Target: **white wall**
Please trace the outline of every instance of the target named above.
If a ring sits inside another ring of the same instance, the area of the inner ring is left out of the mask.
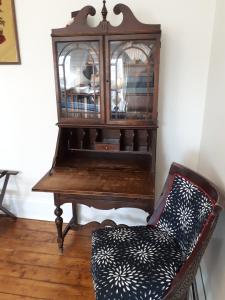
[[[0,116],[1,141],[0,148],[0,168],[7,168],[16,169],[21,172],[19,176],[12,178],[6,204],[13,212],[21,217],[54,220],[52,195],[41,193],[32,193],[30,188],[50,169],[55,147],[57,129],[54,125],[57,121],[56,112],[53,67],[50,33],[52,28],[63,27],[69,19],[70,11],[77,10],[89,3],[85,0],[51,0],[45,1],[15,0],[22,64],[18,66],[0,66],[0,101],[1,105]],[[215,0],[172,0],[168,1],[158,0],[141,0],[137,1],[123,0],[122,2],[130,6],[139,20],[148,23],[162,23],[162,41],[160,74],[159,127],[157,158],[157,189],[161,188],[165,176],[172,161],[182,162],[196,169],[200,145],[201,129],[207,80]],[[145,214],[139,211],[135,215],[132,210],[122,209],[121,212],[107,212],[125,222],[134,224],[144,222]],[[94,210],[86,209],[82,214],[82,221],[89,217],[96,217],[100,214]],[[98,17],[94,17],[95,25],[100,19],[100,12],[102,5],[102,1],[96,1]],[[108,4],[108,9],[112,13],[112,8],[119,0],[110,0]],[[114,24],[120,20],[120,16],[114,16],[110,13],[109,18]],[[64,215],[68,221],[70,213],[68,208]]]
[[[216,183],[225,194],[225,136],[224,132],[225,126],[225,45],[225,26],[224,22],[225,18],[225,4],[224,0],[217,0],[214,29],[213,33],[212,48],[210,62],[206,103],[203,127],[203,132],[200,151],[199,162],[199,171]],[[223,212],[220,217],[219,221],[212,239],[208,247],[202,263],[204,273],[207,296],[207,300],[216,300],[225,299],[225,257],[224,259],[225,247],[224,231],[225,225],[225,213]]]

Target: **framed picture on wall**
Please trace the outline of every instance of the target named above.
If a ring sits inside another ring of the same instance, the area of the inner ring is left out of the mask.
[[[14,0],[0,0],[0,64],[20,64],[20,55],[19,50],[17,30],[16,23],[16,18],[15,11]]]

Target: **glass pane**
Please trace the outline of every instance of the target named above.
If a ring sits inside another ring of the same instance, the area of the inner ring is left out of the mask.
[[[154,65],[153,58],[154,44],[152,41],[142,40],[137,40],[133,41],[110,41],[111,74],[111,119],[138,119],[143,120],[151,118],[154,84]]]
[[[92,119],[100,118],[100,91],[99,68],[99,43],[95,41],[93,42],[57,42],[58,62],[59,79],[60,87],[60,104],[61,117],[69,118]]]

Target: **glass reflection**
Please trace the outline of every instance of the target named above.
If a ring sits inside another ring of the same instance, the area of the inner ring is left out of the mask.
[[[60,103],[62,117],[89,118],[100,118],[100,93],[99,70],[99,46],[98,42],[75,42],[69,43],[61,42],[57,44],[58,56],[58,60],[59,80],[61,96]]]
[[[153,43],[149,41],[115,41],[110,42],[111,60],[111,119],[145,119],[149,118],[151,114],[154,83],[153,69],[154,65],[152,59]]]

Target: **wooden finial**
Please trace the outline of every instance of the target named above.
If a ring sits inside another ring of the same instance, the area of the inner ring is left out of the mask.
[[[103,20],[106,21],[106,18],[108,13],[105,3],[106,5],[106,1],[104,0],[103,3],[103,7],[101,12],[103,17]]]

